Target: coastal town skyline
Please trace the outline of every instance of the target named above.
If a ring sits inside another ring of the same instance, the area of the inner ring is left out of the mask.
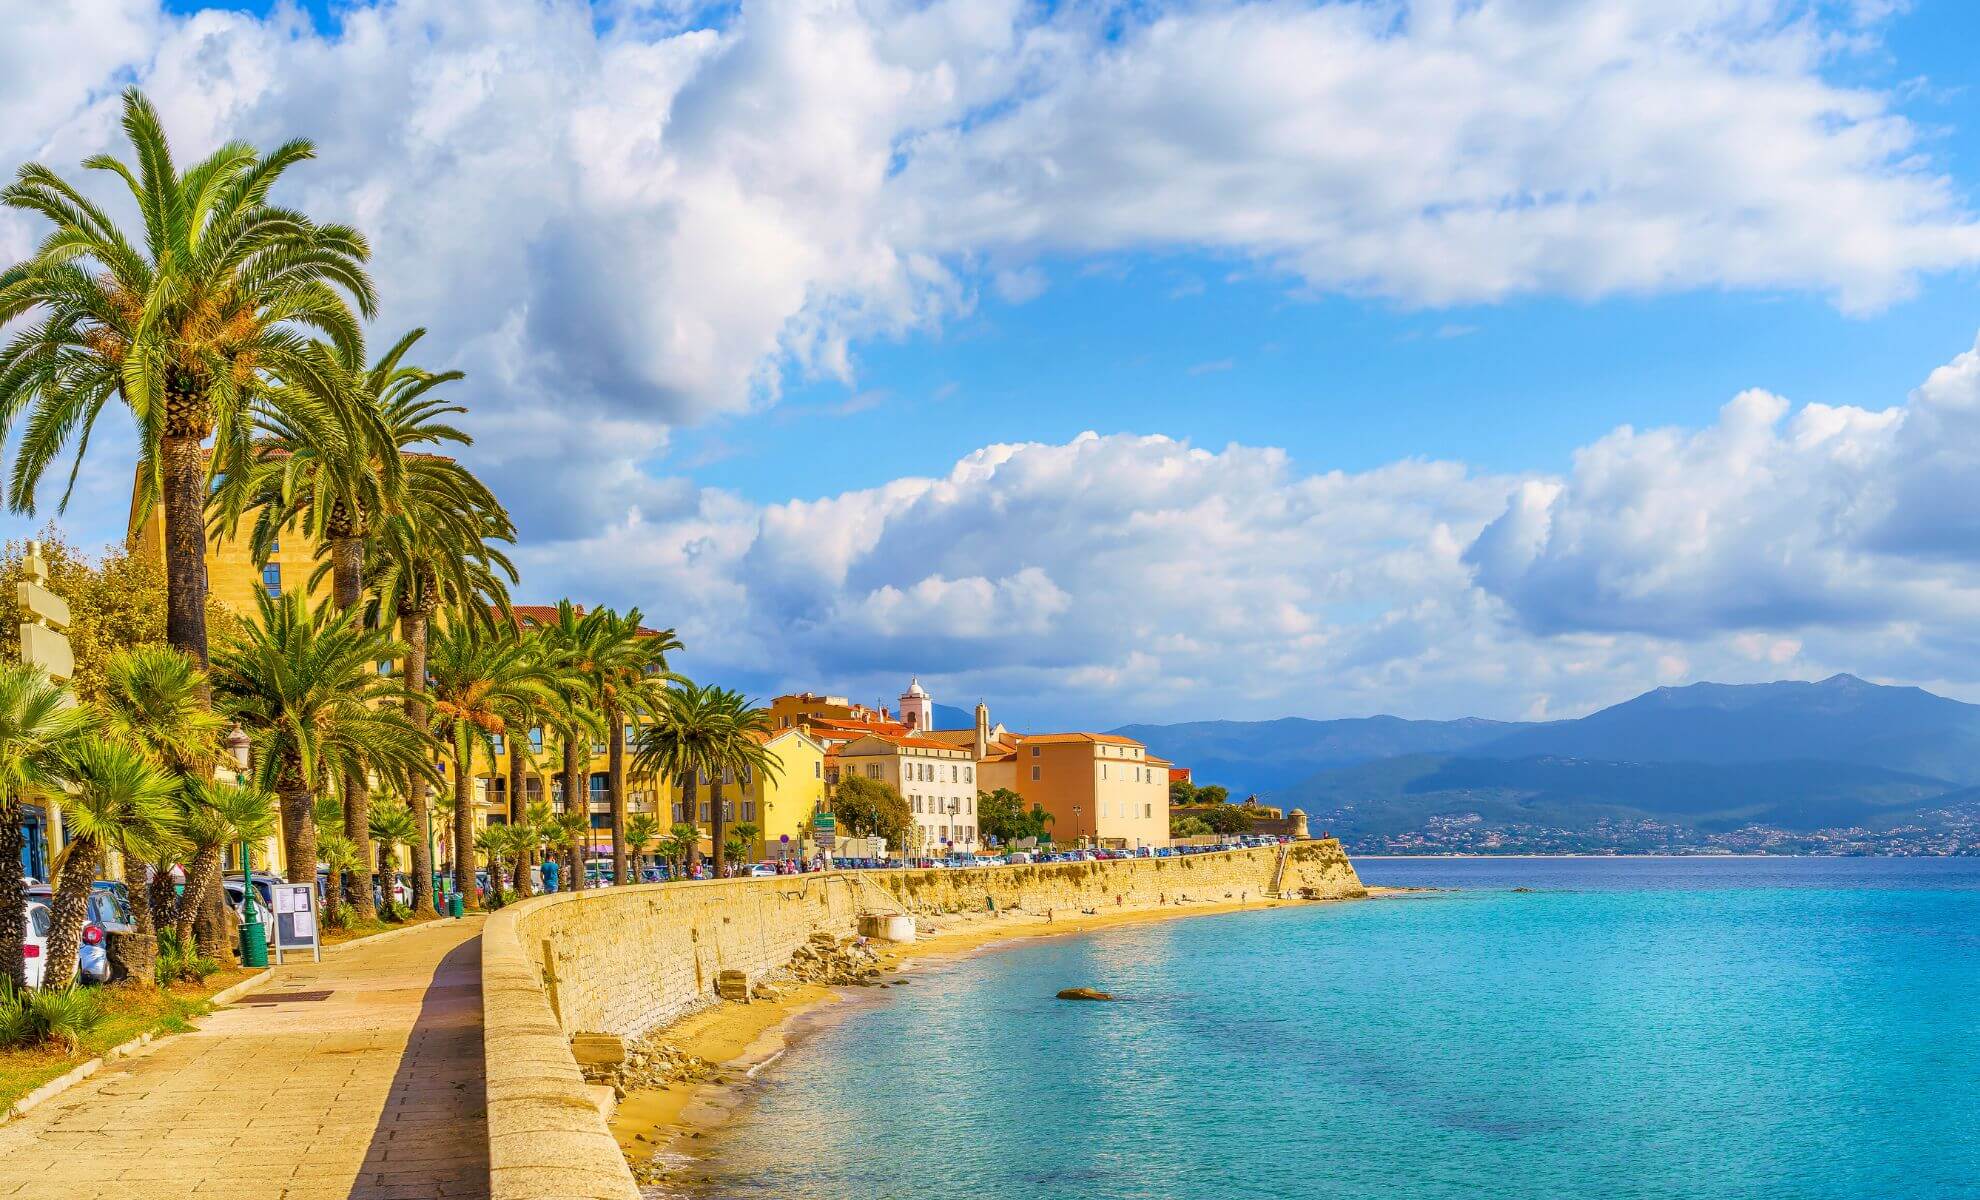
[[[1950,4],[1416,5],[1391,28],[1382,5],[1151,11],[1110,28],[1075,11],[930,7],[912,37],[879,8],[778,5],[709,13],[514,3],[228,6],[129,0],[104,8],[34,5],[12,39],[25,69],[0,82],[0,152],[68,163],[115,144],[117,89],[144,84],[188,155],[227,137],[313,136],[323,153],[294,198],[366,229],[379,247],[387,329],[423,324],[474,393],[472,466],[499,481],[517,521],[528,599],[645,606],[684,632],[684,665],[766,697],[806,687],[881,698],[909,675],[1045,725],[1371,715],[1537,719],[1578,716],[1659,685],[1858,675],[1980,700],[1980,656],[1963,632],[1979,596],[1971,518],[1950,508],[1980,388],[1974,310],[1976,138],[1968,8]],[[121,422],[105,421],[61,528],[85,549],[121,536],[135,444]],[[1335,65],[1307,90],[1294,70],[1233,66],[1275,39]],[[1193,101],[1204,128],[1180,133],[1145,97],[1166,88]],[[1464,67],[1436,78],[1440,105],[1401,126],[1438,55]],[[0,214],[0,258],[28,252],[32,227]],[[1043,123],[1063,111],[1118,114],[1111,141],[1081,122]],[[9,537],[38,531],[54,504],[0,524]],[[1249,129],[1215,95],[1281,115]],[[1687,99],[1649,112],[1627,101],[1644,88]],[[735,137],[756,111],[776,113],[760,144]],[[1318,134],[1381,123],[1378,145]],[[1172,49],[1193,40],[1227,52],[1185,62]]]

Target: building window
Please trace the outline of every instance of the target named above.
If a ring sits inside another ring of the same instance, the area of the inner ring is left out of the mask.
[[[531,728],[529,738],[532,749],[537,752],[541,752],[544,744],[544,732],[541,727]]]
[[[1035,758],[1040,756],[1040,747],[1034,745],[1031,749],[1031,755]]]
[[[393,661],[389,659],[381,660],[377,663],[377,673],[381,676],[391,676],[393,669]]]
[[[492,737],[494,754],[501,756],[507,754],[506,743],[504,735],[497,734]]]
[[[881,779],[881,771],[880,764],[869,764],[867,770],[868,774],[868,778],[876,780]]]
[[[279,598],[282,594],[282,588],[281,569],[280,564],[271,564],[265,565],[262,571],[262,579],[264,588],[268,596],[272,598]]]
[[[1031,772],[1031,777],[1034,782],[1040,780],[1040,767],[1037,765],[1033,765]]]
[[[822,763],[818,762],[814,762],[814,779],[822,778]]]
[[[1152,804],[1144,804],[1144,818],[1148,819],[1152,818]]]
[[[607,789],[608,777],[601,773],[596,773],[590,776],[590,803],[595,804],[603,804],[607,802]]]
[[[700,816],[700,822],[707,823],[710,819],[710,802],[704,801],[699,804]]]
[[[965,765],[963,777],[964,782],[973,782],[973,768]]]

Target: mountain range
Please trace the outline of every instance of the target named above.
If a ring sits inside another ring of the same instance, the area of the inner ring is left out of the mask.
[[[1660,688],[1581,718],[1554,722],[1418,721],[1385,716],[1327,721],[1297,719],[1126,726],[1118,730],[1193,771],[1197,784],[1222,783],[1236,798],[1255,793],[1268,803],[1305,809],[1315,822],[1352,837],[1386,836],[1433,826],[1581,830],[1671,826],[1706,836],[1753,826],[1800,832],[1850,827],[1879,828],[1964,821],[1980,804],[1980,708],[1918,689],[1878,685],[1844,674],[1817,682],[1788,681],[1753,685],[1703,684]]]

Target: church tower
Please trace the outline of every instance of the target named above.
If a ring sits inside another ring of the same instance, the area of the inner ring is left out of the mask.
[[[900,720],[912,730],[924,733],[933,727],[933,706],[932,699],[919,683],[917,676],[911,683],[910,688],[900,696]]]
[[[980,699],[975,711],[974,757],[980,763],[986,758],[990,739],[989,713],[985,702]]]

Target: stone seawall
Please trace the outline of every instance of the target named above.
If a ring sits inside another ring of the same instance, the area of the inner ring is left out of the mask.
[[[636,1200],[637,1189],[604,1119],[590,1099],[568,1045],[578,1031],[635,1037],[712,1001],[717,971],[740,968],[753,978],[784,965],[813,932],[852,933],[861,913],[1026,910],[1132,907],[1282,895],[1340,899],[1365,893],[1337,841],[1325,840],[1275,847],[1166,858],[956,870],[856,872],[647,885],[536,897],[493,913],[483,931],[483,991],[491,1192],[495,1200],[555,1197]]]

